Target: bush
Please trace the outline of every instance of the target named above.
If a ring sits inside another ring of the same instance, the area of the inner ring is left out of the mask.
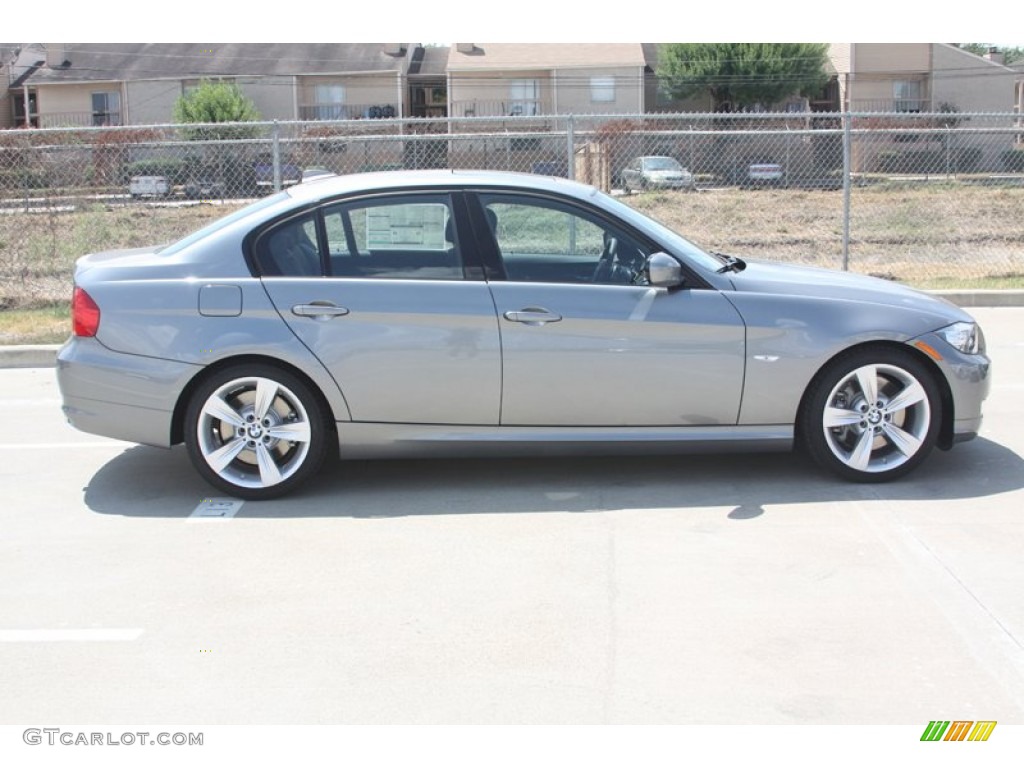
[[[953,149],[947,152],[941,149],[917,150],[886,150],[879,153],[876,158],[876,172],[895,174],[923,174],[968,173],[977,171],[980,167],[983,153],[980,147],[962,147]]]
[[[1004,169],[1010,172],[1024,172],[1024,148],[1014,148],[1006,151],[1002,153],[1001,157]]]
[[[16,168],[0,170],[0,189],[14,191],[28,189],[42,189],[47,187],[49,182],[47,176],[43,171]]]

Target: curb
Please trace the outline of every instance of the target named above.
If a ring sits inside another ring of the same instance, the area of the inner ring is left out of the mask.
[[[0,346],[0,369],[7,368],[26,368],[55,367],[57,354],[62,345],[55,344],[53,345],[36,345]]]
[[[987,289],[967,290],[947,289],[926,292],[943,298],[961,307],[1024,307],[1024,289]],[[56,356],[62,344],[43,345],[0,346],[0,369],[9,368],[21,368],[54,367],[56,363]]]

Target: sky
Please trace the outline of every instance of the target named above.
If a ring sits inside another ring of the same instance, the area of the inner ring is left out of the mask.
[[[848,6],[816,0],[778,0],[774,2],[736,0],[726,3],[648,3],[557,3],[550,0],[519,0],[491,7],[482,0],[447,0],[438,4],[416,0],[340,3],[336,0],[304,0],[293,5],[272,4],[266,12],[234,3],[215,4],[205,0],[177,0],[170,4],[147,3],[144,12],[130,13],[134,5],[106,14],[97,14],[95,5],[67,0],[51,0],[42,19],[35,3],[7,3],[0,19],[0,38],[22,42],[72,39],[79,42],[295,42],[444,41],[467,40],[499,42],[696,42],[707,41],[756,42],[812,41],[817,42],[991,42],[998,45],[1024,45],[1024,41],[995,42],[1020,26],[1020,0],[988,0],[971,13],[954,16],[938,9],[890,0],[857,0]],[[647,14],[636,10],[645,6],[651,9]]]

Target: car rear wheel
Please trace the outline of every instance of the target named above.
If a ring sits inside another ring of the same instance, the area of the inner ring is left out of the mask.
[[[841,356],[821,372],[808,391],[801,416],[801,431],[806,447],[819,465],[848,479],[860,482],[882,482],[905,475],[925,459],[936,443],[942,416],[939,392],[932,372],[910,352],[896,349],[866,348]]]
[[[218,372],[202,384],[192,396],[186,412],[185,439],[190,458],[199,473],[214,486],[236,497],[253,500],[274,498],[287,493],[317,472],[326,456],[329,434],[325,412],[318,399],[305,383],[287,372],[269,365],[233,366]]]

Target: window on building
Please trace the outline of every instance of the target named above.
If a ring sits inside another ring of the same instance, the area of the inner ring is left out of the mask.
[[[514,115],[534,116],[540,114],[539,103],[540,87],[538,79],[518,79],[510,82],[510,97],[509,114]]]
[[[92,93],[92,122],[93,126],[116,125],[122,125],[120,92],[115,91]]]
[[[321,120],[345,119],[344,106],[346,94],[344,85],[339,84],[323,83],[316,85],[314,89],[315,107],[314,119]]]
[[[610,76],[596,76],[590,78],[591,101],[597,103],[606,103],[615,101],[615,78]]]
[[[920,112],[922,103],[922,85],[921,81],[915,80],[900,80],[893,83],[894,110],[898,112]]]

